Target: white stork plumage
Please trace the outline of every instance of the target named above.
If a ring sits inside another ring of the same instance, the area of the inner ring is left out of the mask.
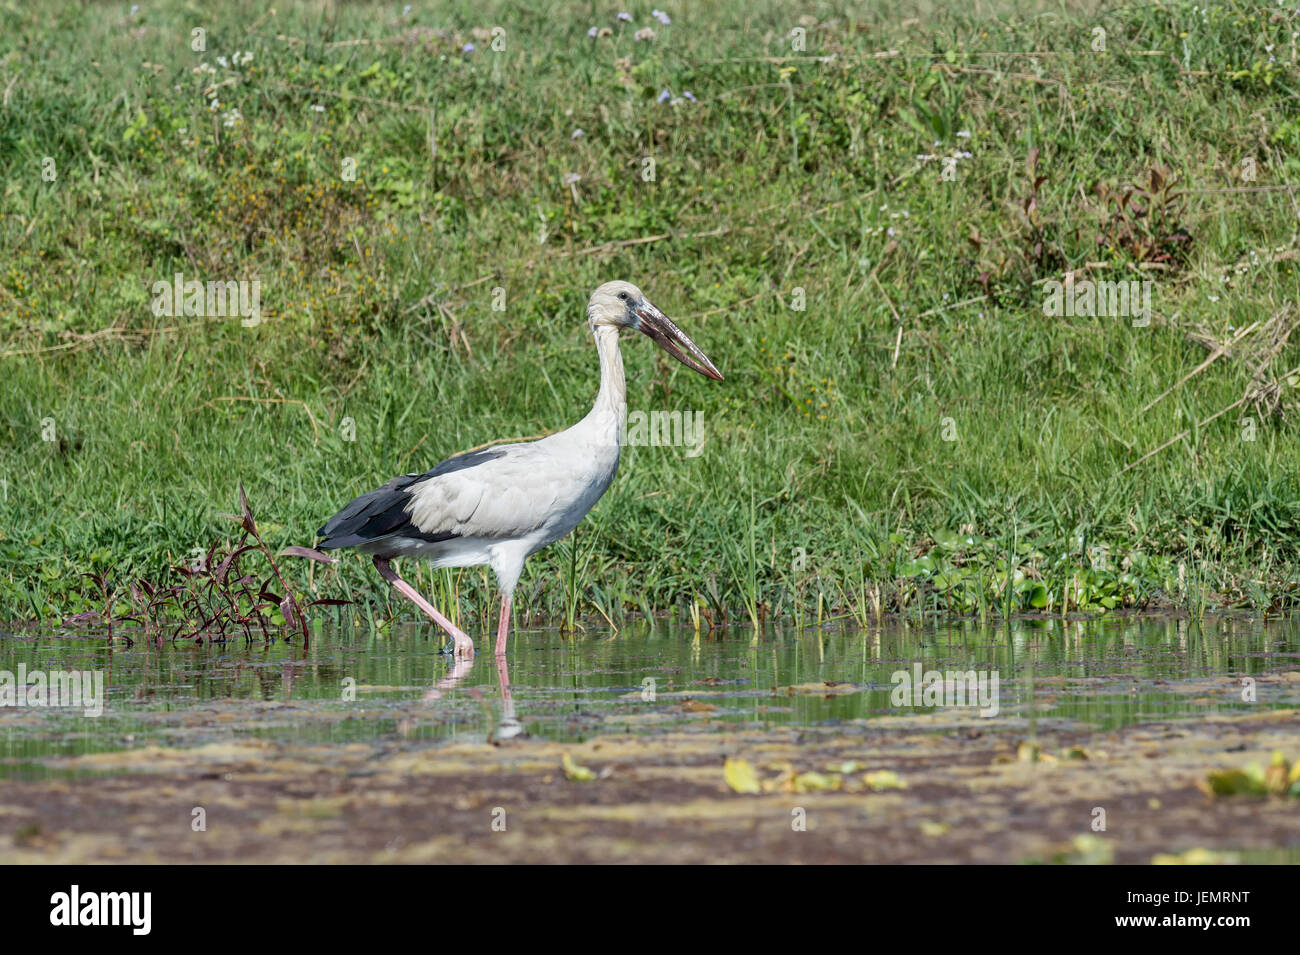
[[[640,330],[686,366],[714,380],[724,379],[704,353],[633,284],[617,281],[598,286],[587,304],[587,320],[598,349],[601,377],[599,392],[590,414],[568,429],[536,441],[499,445],[450,457],[427,472],[402,475],[349,503],[318,531],[321,549],[352,547],[371,555],[378,572],[450,635],[457,659],[474,656],[473,640],[453,624],[392,569],[390,561],[401,556],[428,559],[435,567],[492,566],[502,595],[496,654],[505,653],[513,593],[527,557],[571,532],[605,492],[616,475],[626,403],[626,388],[618,340],[621,328]]]

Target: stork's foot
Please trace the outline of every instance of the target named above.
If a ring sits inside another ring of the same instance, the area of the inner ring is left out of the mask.
[[[442,653],[451,657],[456,660],[473,660],[476,651],[472,639],[462,633],[457,633],[442,649]]]

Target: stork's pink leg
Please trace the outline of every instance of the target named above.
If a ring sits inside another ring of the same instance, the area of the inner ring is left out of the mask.
[[[509,628],[512,600],[511,596],[503,594],[502,599],[495,654],[499,657],[505,654]]]
[[[473,640],[444,616],[391,568],[389,559],[375,556],[373,562],[378,572],[400,592],[418,607],[445,631],[454,641],[454,653],[456,658],[471,659],[475,652]]]

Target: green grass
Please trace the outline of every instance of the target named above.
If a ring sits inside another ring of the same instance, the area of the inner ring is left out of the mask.
[[[0,8],[0,244],[0,619],[60,617],[90,607],[83,570],[156,575],[224,533],[242,481],[270,542],[299,544],[352,495],[485,441],[557,431],[584,415],[596,391],[596,356],[581,315],[589,290],[608,278],[632,279],[708,351],[728,380],[708,383],[638,339],[624,343],[631,410],[701,412],[705,448],[628,447],[615,485],[571,540],[532,558],[517,597],[518,612],[571,621],[666,610],[738,622],[750,617],[1101,610],[1158,600],[1196,612],[1230,605],[1277,611],[1297,602],[1300,481],[1295,415],[1300,339],[1277,346],[1261,378],[1279,384],[1263,411],[1248,403],[1199,427],[1252,388],[1252,356],[1230,353],[1143,411],[1209,355],[1202,343],[1281,314],[1267,334],[1289,331],[1295,301],[1300,130],[1293,25],[1263,5],[983,3],[966,12],[935,5],[817,3],[796,15],[775,3],[661,4],[673,25],[629,9],[657,38],[639,42],[602,7],[570,2],[556,14],[489,2],[403,5],[229,4],[210,16],[178,3]],[[1156,280],[1150,327],[1119,317],[1046,317],[1042,282],[1091,263],[1088,278]],[[153,316],[151,286],[176,274],[207,280],[260,279],[265,321]],[[1096,185],[1148,184],[1152,167],[1167,169],[1186,193],[1124,226]],[[488,574],[478,569],[414,576],[442,599],[459,585],[458,618],[478,619],[494,604]],[[357,557],[311,578],[323,594],[388,601],[368,563]],[[1130,470],[1125,467],[1187,428],[1189,435]],[[254,56],[234,71],[216,63],[239,49]],[[807,52],[791,51],[790,29],[803,24]],[[206,28],[206,53],[190,50],[193,27]],[[949,179],[937,159],[966,151]],[[491,26],[504,26],[504,51],[492,50]]]

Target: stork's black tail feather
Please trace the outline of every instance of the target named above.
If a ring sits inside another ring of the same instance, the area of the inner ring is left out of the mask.
[[[384,538],[398,536],[435,544],[459,536],[449,532],[424,532],[409,520],[410,490],[412,486],[427,479],[473,467],[501,456],[504,452],[498,448],[488,448],[464,453],[445,460],[429,471],[421,474],[412,473],[393,478],[380,488],[358,497],[347,505],[318,530],[317,535],[323,539],[317,546],[326,550],[356,546]]]
[[[317,546],[324,550],[355,546],[408,530],[416,530],[410,524],[407,508],[410,502],[408,488],[422,478],[423,474],[406,474],[392,479],[380,488],[357,497],[331,518],[316,532],[322,539]]]

